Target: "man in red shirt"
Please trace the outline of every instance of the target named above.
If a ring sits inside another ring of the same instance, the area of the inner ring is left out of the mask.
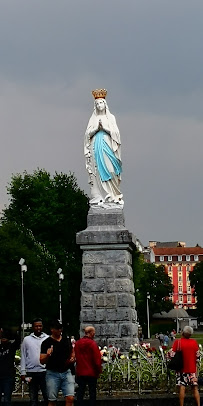
[[[180,372],[176,372],[176,383],[179,387],[179,396],[180,406],[184,406],[185,390],[186,386],[191,386],[193,393],[194,398],[197,406],[200,406],[200,398],[198,389],[197,376],[197,363],[199,356],[199,349],[198,344],[196,340],[190,338],[194,330],[189,326],[185,326],[183,330],[182,337],[180,340],[176,340],[173,345],[172,350],[174,353],[178,350],[182,350],[183,360],[183,368]]]
[[[76,368],[77,381],[78,385],[77,402],[78,406],[83,405],[83,399],[85,390],[87,384],[89,388],[90,406],[96,406],[96,391],[97,379],[102,370],[101,363],[101,355],[98,347],[94,339],[95,333],[95,329],[92,325],[85,328],[85,336],[77,341],[76,340],[75,346]]]

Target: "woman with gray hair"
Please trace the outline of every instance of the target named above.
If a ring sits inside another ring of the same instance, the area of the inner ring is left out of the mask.
[[[198,389],[197,370],[197,362],[199,358],[199,349],[197,341],[191,338],[193,331],[192,327],[188,326],[185,326],[182,333],[182,338],[175,341],[172,348],[173,356],[177,351],[181,350],[183,358],[183,367],[181,371],[176,371],[176,385],[179,386],[179,398],[180,406],[184,406],[185,390],[186,386],[190,386],[193,392],[193,395],[197,406],[200,406],[200,398]]]

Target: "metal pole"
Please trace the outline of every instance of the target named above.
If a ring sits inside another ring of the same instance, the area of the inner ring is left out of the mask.
[[[59,279],[59,316],[61,323],[62,321],[62,303],[61,288],[61,280],[65,279],[64,278],[64,274],[63,276],[62,270],[60,267],[57,271]]]
[[[147,327],[148,333],[148,339],[150,339],[150,327],[149,312],[149,301],[148,301],[150,298],[150,296],[148,292],[147,294],[147,325],[148,329]]]
[[[21,266],[21,275],[22,287],[21,285],[22,289],[22,341],[24,338],[24,284],[23,273],[23,269],[22,269],[23,267]]]
[[[24,324],[25,319],[24,321],[24,278],[23,273],[26,272],[27,272],[27,266],[25,264],[25,259],[23,258],[21,258],[19,262],[19,264],[21,267],[21,288],[22,304],[22,333],[21,338],[23,341],[24,337],[24,331],[25,329]]]
[[[61,323],[62,321],[62,305],[61,300],[62,302],[61,297],[61,279],[59,274],[59,316]]]

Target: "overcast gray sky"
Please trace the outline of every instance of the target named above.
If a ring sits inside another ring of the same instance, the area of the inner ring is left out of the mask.
[[[175,240],[186,241],[187,245],[203,244],[203,233],[202,206],[203,198],[202,175],[203,127],[203,61],[202,42],[203,0],[198,0],[0,0],[0,137],[1,141],[0,156],[0,209],[8,202],[6,187],[13,173],[31,172],[39,167],[52,172],[75,172],[79,186],[89,194],[88,180],[83,157],[83,140],[85,129],[93,108],[92,89],[102,87],[108,90],[107,100],[110,110],[116,117],[121,134],[123,167],[122,188],[124,196],[126,225],[145,245],[150,240],[168,241]]]

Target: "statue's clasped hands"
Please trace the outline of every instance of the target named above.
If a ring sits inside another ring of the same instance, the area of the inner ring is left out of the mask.
[[[99,130],[103,129],[102,123],[100,118],[98,128]]]

